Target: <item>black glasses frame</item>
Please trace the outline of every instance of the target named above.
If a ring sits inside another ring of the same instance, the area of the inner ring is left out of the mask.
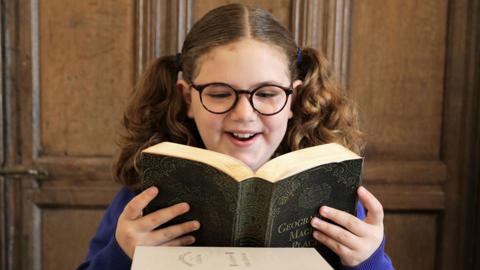
[[[250,95],[248,99],[253,109],[257,112],[262,115],[269,116],[277,114],[283,110],[288,100],[289,95],[293,94],[293,88],[289,87],[285,87],[278,85],[269,83],[260,85],[252,89],[246,89],[248,90],[241,89],[237,89],[226,83],[218,82],[214,82],[206,84],[198,85],[191,83],[190,84],[191,87],[196,90],[200,93],[200,99],[203,107],[208,111],[215,114],[223,114],[228,112],[232,110],[238,102],[240,94]],[[220,85],[225,86],[233,90],[235,94],[235,99],[231,107],[226,110],[222,112],[218,112],[212,111],[205,106],[203,101],[202,94],[203,90],[207,87],[212,85]],[[280,88],[285,92],[286,96],[284,103],[279,110],[273,113],[268,114],[260,112],[254,105],[253,101],[253,97],[256,92],[260,89],[267,86],[274,86]]]

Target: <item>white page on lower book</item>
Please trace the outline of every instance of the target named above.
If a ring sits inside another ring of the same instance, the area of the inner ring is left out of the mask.
[[[253,270],[262,270],[266,269],[285,270],[299,269],[306,270],[334,270],[314,248],[258,248],[236,247],[154,247],[138,246],[135,251],[131,270],[151,270],[170,269],[181,270],[185,269],[198,270],[218,270],[222,269]]]

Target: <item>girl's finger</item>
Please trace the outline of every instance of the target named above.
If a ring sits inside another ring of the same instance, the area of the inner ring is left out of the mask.
[[[352,233],[338,226],[325,221],[315,217],[312,220],[312,226],[320,232],[325,235],[334,240],[343,246],[356,250],[359,246],[360,238]]]
[[[325,218],[326,218],[343,227],[352,233],[356,235],[361,237],[368,233],[368,228],[366,228],[366,224],[356,217],[344,211],[329,207],[325,206],[322,206],[319,211],[320,215]]]
[[[196,240],[195,237],[188,235],[189,236],[185,236],[174,239],[163,244],[161,245],[164,246],[185,246],[193,244],[195,241]]]
[[[314,231],[313,233],[313,237],[320,242],[326,246],[334,252],[341,257],[345,257],[352,253],[352,250],[346,246],[332,238],[327,235],[323,233],[318,231]]]
[[[199,229],[201,224],[197,221],[189,221],[180,224],[174,225],[154,231],[150,233],[149,239],[150,245],[161,245],[172,240],[180,237],[181,236],[189,233]]]
[[[358,195],[360,200],[368,211],[366,217],[365,222],[372,225],[383,225],[383,221],[384,215],[383,208],[381,204],[376,197],[365,188],[362,186],[358,188],[357,193]]]
[[[136,196],[126,205],[124,210],[122,214],[129,220],[133,220],[137,219],[142,216],[142,212],[143,210],[154,197],[158,194],[158,190],[157,188],[153,186],[145,190],[138,195]]]
[[[160,209],[147,215],[143,217],[139,220],[139,229],[145,231],[152,231],[152,230],[176,217],[189,211],[189,204],[185,203],[179,203],[172,206],[165,208]]]

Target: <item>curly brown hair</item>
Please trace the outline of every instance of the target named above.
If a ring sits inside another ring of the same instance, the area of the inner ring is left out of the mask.
[[[242,38],[249,38],[264,42],[281,49],[285,54],[288,64],[292,81],[299,78],[304,84],[295,90],[295,100],[292,104],[293,117],[289,120],[287,130],[283,140],[274,155],[278,155],[291,151],[315,145],[333,142],[341,144],[358,153],[363,149],[364,143],[362,135],[358,127],[358,117],[354,105],[334,81],[327,61],[316,49],[306,48],[301,49],[301,61],[297,60],[298,48],[290,34],[271,14],[264,10],[239,4],[230,4],[212,10],[196,23],[187,35],[182,48],[181,67],[183,79],[193,81],[198,72],[197,66],[199,57],[209,52],[214,48],[238,41]],[[119,142],[120,150],[113,165],[114,177],[116,181],[133,189],[139,189],[140,168],[138,163],[141,152],[145,148],[163,141],[168,141],[200,147],[204,147],[194,121],[187,117],[187,106],[182,94],[176,87],[178,73],[176,56],[164,56],[154,61],[146,70],[134,89],[122,122],[124,128]]]

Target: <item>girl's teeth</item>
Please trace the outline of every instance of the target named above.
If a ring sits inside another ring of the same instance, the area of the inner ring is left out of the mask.
[[[246,139],[251,137],[255,135],[253,134],[247,134],[233,133],[234,136],[242,139]]]

